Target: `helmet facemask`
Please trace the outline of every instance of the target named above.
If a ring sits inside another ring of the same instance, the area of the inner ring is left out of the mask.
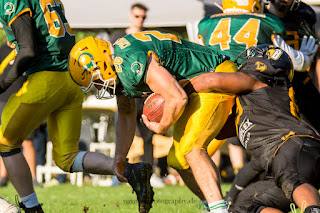
[[[97,70],[98,76],[99,74],[99,80],[101,81],[92,81],[92,86],[93,84],[96,88],[95,95],[97,99],[110,99],[114,97],[115,95],[116,84],[116,80],[113,78],[106,80],[103,79],[101,75],[99,70]]]
[[[238,67],[239,68],[249,59],[257,55],[257,54],[261,54],[264,52],[261,49],[257,48],[255,47],[257,46],[253,46],[243,51],[239,54],[235,60],[235,63]],[[261,56],[262,58],[262,55]]]

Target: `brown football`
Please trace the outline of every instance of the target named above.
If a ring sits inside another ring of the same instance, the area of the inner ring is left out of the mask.
[[[161,95],[154,93],[153,93],[145,100],[143,108],[143,113],[148,119],[150,121],[159,123],[162,117],[164,108],[165,101],[163,97]]]

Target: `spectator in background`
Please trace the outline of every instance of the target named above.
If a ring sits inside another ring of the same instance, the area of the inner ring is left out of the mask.
[[[136,3],[131,6],[131,9],[129,15],[130,25],[128,28],[120,30],[115,30],[110,36],[110,43],[114,43],[117,39],[129,34],[140,32],[145,30],[143,26],[147,15],[148,8],[144,5],[140,3]],[[136,98],[137,116],[137,129],[136,134],[143,139],[144,143],[144,154],[141,160],[152,165],[154,164],[153,147],[152,139],[154,134],[154,132],[148,129],[143,122],[141,118],[144,102],[146,98]],[[153,174],[150,181],[153,187],[164,187],[164,184],[161,178]],[[164,166],[160,166],[160,168],[167,168]],[[160,160],[162,163],[167,161]]]
[[[30,134],[26,140],[22,143],[23,151],[25,157],[29,165],[33,181],[34,186],[40,186],[36,179],[36,151],[33,142],[33,133]],[[8,73],[14,62],[14,59],[16,55],[15,50],[11,48],[6,44],[0,47],[0,61],[1,63],[0,68],[0,72],[2,72],[0,79],[3,79]],[[23,84],[26,79],[26,76],[20,76],[15,83],[11,85],[9,89],[0,95],[0,114],[1,114],[8,100],[12,94],[16,93]],[[6,186],[8,182],[8,175],[1,157],[0,158],[0,186]],[[1,126],[1,120],[0,123]]]
[[[138,3],[131,5],[131,10],[129,14],[130,24],[130,25],[128,28],[119,30],[115,30],[110,36],[110,42],[113,43],[119,38],[120,38],[128,34],[130,34],[143,31],[144,29],[143,25],[146,18],[148,9],[145,5]]]

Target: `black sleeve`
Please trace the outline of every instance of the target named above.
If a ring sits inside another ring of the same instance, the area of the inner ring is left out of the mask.
[[[240,169],[233,182],[229,192],[226,195],[225,200],[229,203],[234,203],[237,197],[237,196],[248,184],[252,182],[252,181],[257,175],[263,171],[262,167],[260,168],[253,158],[251,160]]]
[[[31,60],[35,57],[36,53],[36,44],[33,30],[33,26],[31,18],[29,13],[25,13],[20,16],[12,23],[11,27],[15,36],[19,49],[18,55],[16,56],[15,61],[11,69],[6,77],[1,80],[0,85],[0,90],[5,91],[17,78],[23,74],[30,63]]]
[[[226,122],[223,127],[220,131],[218,135],[217,134],[216,139],[221,140],[237,136],[236,131],[235,119],[235,115],[234,114],[230,114]]]
[[[120,38],[125,36],[126,34],[125,29],[120,29],[122,30],[116,30],[111,33],[110,38],[111,39],[109,39],[112,44],[114,44],[116,40]]]

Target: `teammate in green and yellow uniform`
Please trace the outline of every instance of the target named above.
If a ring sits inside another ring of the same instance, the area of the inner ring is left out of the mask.
[[[81,126],[82,104],[84,96],[82,91],[72,80],[67,70],[68,55],[75,42],[75,37],[65,17],[62,3],[58,0],[41,0],[37,1],[23,0],[2,0],[0,4],[0,20],[10,43],[15,46],[18,52],[13,65],[6,76],[0,81],[0,92],[5,92],[15,80],[26,71],[27,80],[18,92],[12,95],[8,101],[1,116],[0,141],[0,153],[2,157],[10,179],[22,200],[18,206],[27,212],[43,212],[33,188],[30,170],[20,148],[24,139],[47,118],[48,132],[53,145],[53,157],[58,167],[67,172],[85,171],[91,173],[113,175],[112,166],[114,160],[100,153],[90,152],[80,152],[78,142],[80,135]],[[5,209],[6,202],[1,202],[0,209]]]
[[[206,152],[206,148],[209,142],[217,135],[228,116],[230,110],[234,103],[234,95],[225,93],[194,93],[190,87],[189,81],[201,74],[222,70],[236,72],[236,67],[227,57],[219,54],[215,51],[201,45],[180,39],[173,35],[155,31],[144,31],[125,36],[117,40],[114,45],[114,55],[112,55],[112,46],[109,42],[105,42],[95,38],[89,37],[77,43],[70,52],[69,69],[73,80],[82,87],[84,91],[88,91],[93,85],[98,89],[97,98],[112,97],[116,94],[118,105],[118,116],[116,132],[117,145],[114,168],[115,173],[120,181],[126,181],[123,174],[127,154],[131,145],[135,131],[136,108],[133,98],[145,96],[152,92],[160,94],[165,100],[165,106],[163,116],[159,123],[149,122],[145,116],[142,117],[147,127],[157,133],[162,133],[175,123],[173,135],[174,143],[168,155],[168,164],[178,171],[188,187],[202,200],[207,200],[213,211],[227,212],[226,204],[222,197],[219,178],[216,167]]]
[[[223,13],[216,14],[208,16],[201,20],[198,26],[199,31],[198,36],[204,45],[224,54],[229,56],[233,62],[241,52],[250,47],[262,44],[273,44],[273,35],[279,35],[282,37],[286,36],[285,28],[281,20],[277,17],[271,14],[265,14],[261,13],[262,7],[260,0],[245,0],[246,4],[241,1],[222,0]]]

